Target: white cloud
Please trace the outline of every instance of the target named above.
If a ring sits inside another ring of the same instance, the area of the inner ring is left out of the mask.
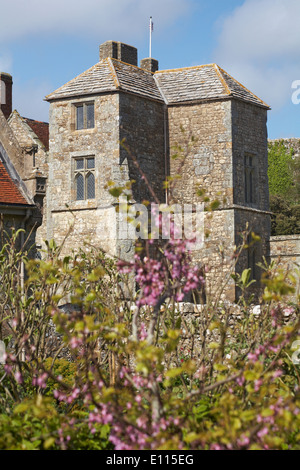
[[[234,10],[228,17],[223,20],[214,59],[230,73],[270,105],[274,109],[278,109],[290,100],[292,95],[291,85],[294,80],[300,79],[299,63],[300,59],[300,30],[299,26],[300,12],[300,0],[246,0],[242,5]]]
[[[149,25],[149,16],[153,17],[155,32],[165,31],[166,27],[172,25],[174,21],[188,13],[196,0],[71,0],[14,0],[10,1],[0,0],[0,71],[13,73],[11,57],[6,52],[14,42],[18,44],[23,40],[33,38],[37,41],[61,37],[63,42],[65,37],[72,38],[94,38],[98,42],[111,39],[130,43],[134,40],[144,37]],[[14,83],[13,98],[14,105],[22,116],[47,121],[49,104],[43,101],[44,96],[53,89],[53,85],[48,83],[28,82]]]
[[[187,12],[194,0],[85,0],[81,1],[69,0],[54,0],[50,2],[45,0],[14,0],[10,2],[6,0],[0,0],[0,43],[5,43],[13,40],[40,34],[47,34],[51,33],[56,36],[62,34],[72,34],[84,37],[92,36],[97,37],[123,35],[129,38],[140,35],[148,25],[149,16],[159,17],[159,27],[170,24],[176,19]]]

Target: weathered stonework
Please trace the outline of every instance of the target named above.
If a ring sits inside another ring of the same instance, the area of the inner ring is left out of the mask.
[[[300,235],[285,235],[283,236],[272,236],[269,241],[270,247],[270,256],[271,260],[275,259],[280,261],[280,265],[291,270],[297,265],[300,266]]]
[[[55,238],[58,244],[62,243],[70,227],[74,223],[74,229],[66,240],[65,251],[81,246],[84,241],[107,248],[111,254],[116,255],[116,243],[114,235],[115,213],[109,208],[114,200],[105,188],[108,181],[120,182],[128,179],[127,170],[124,166],[120,165],[119,122],[118,114],[119,104],[119,96],[115,94],[106,94],[94,98],[95,108],[95,128],[86,130],[74,130],[74,105],[86,100],[80,98],[69,101],[61,101],[53,103],[50,108],[49,179],[51,183],[48,188],[47,227],[47,239]],[[74,189],[73,159],[82,156],[95,156],[95,199],[83,201],[76,201]],[[125,178],[121,175],[125,171]]]
[[[267,169],[267,141],[266,118],[268,107],[215,64],[168,71],[157,71],[158,65],[154,59],[141,61],[142,68],[136,67],[136,49],[121,43],[109,41],[100,46],[100,62],[90,69],[46,97],[50,104],[50,134],[48,168],[47,207],[43,227],[47,239],[54,238],[58,244],[64,243],[64,252],[79,248],[86,242],[102,247],[112,255],[130,259],[133,253],[132,241],[120,238],[114,208],[115,199],[108,193],[106,186],[110,180],[120,186],[133,179],[133,200],[141,204],[144,199],[153,201],[153,197],[131,156],[134,156],[140,168],[152,186],[160,202],[197,205],[200,201],[196,189],[205,189],[210,200],[220,200],[220,206],[215,212],[204,216],[204,230],[208,235],[202,248],[192,252],[194,262],[211,267],[205,278],[213,293],[228,277],[229,283],[223,295],[233,301],[237,294],[230,276],[234,262],[233,255],[235,247],[241,242],[240,233],[248,227],[262,237],[262,245],[255,253],[257,263],[263,256],[268,256],[268,241],[270,233]],[[81,157],[95,157],[95,197],[76,200],[74,162]],[[94,127],[76,130],[76,110],[79,105],[94,102]],[[248,203],[245,193],[245,157],[250,154],[256,167],[251,177],[255,179],[255,198]],[[162,185],[167,176],[174,176],[181,173],[174,192],[174,199],[170,200]],[[244,255],[233,270],[240,272],[249,265],[249,256]],[[172,159],[176,146],[181,148],[177,159]]]
[[[37,229],[36,238],[36,243],[39,247],[42,246],[47,238],[46,225],[47,204],[46,189],[46,181],[48,173],[48,152],[44,145],[33,130],[27,123],[25,119],[14,109],[8,120],[9,127],[13,132],[16,139],[22,151],[22,168],[21,173],[22,179],[26,185],[33,200],[38,205],[43,217],[43,224]]]
[[[288,151],[292,150],[293,152],[294,157],[299,157],[300,155],[300,139],[298,138],[284,138],[280,139],[270,139],[269,142],[270,144],[278,142],[282,142],[284,146],[285,146]]]
[[[260,236],[262,241],[256,248],[256,262],[260,261],[263,256],[268,257],[268,246],[266,242],[270,236],[270,219],[268,194],[266,109],[236,100],[224,100],[197,104],[171,106],[168,111],[169,148],[180,147],[185,149],[193,136],[194,143],[187,156],[183,155],[175,160],[170,159],[170,174],[182,173],[182,177],[177,184],[175,194],[177,203],[197,203],[197,188],[204,189],[211,200],[219,200],[221,204],[210,220],[205,217],[205,230],[209,230],[210,234],[201,251],[194,254],[195,260],[210,265],[210,271],[207,275],[207,281],[210,286],[210,291],[214,292],[214,287],[220,286],[233,267],[232,257],[235,246],[239,246],[243,241],[240,233],[248,229]],[[244,157],[248,152],[257,159],[256,174],[256,198],[254,203],[245,203],[245,182]],[[235,270],[240,273],[248,266],[248,255],[245,249],[237,264]],[[236,295],[233,282],[230,281],[224,295],[233,301]],[[258,268],[255,277],[259,280]]]
[[[35,203],[22,179],[20,174],[24,169],[22,165],[23,157],[23,152],[16,139],[1,110],[0,111],[0,233],[0,245],[6,238],[7,234],[10,235],[13,228],[15,231],[22,229],[17,240],[17,245],[19,249],[24,248],[30,251],[29,256],[35,257],[36,253],[35,246],[36,236],[36,232],[42,221],[42,216],[39,205]]]

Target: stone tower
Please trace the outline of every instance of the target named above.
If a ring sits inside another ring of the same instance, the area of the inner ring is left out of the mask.
[[[109,41],[100,46],[100,62],[46,97],[50,104],[50,132],[47,229],[48,237],[62,242],[71,224],[75,223],[65,245],[66,251],[82,245],[84,240],[101,246],[114,255],[130,258],[133,252],[131,240],[121,240],[115,228],[115,213],[112,206],[113,200],[104,187],[110,180],[120,185],[134,179],[133,196],[136,203],[152,198],[130,155],[134,155],[161,202],[167,201],[162,181],[169,175],[176,175],[179,165],[182,176],[176,186],[175,197],[177,204],[197,204],[197,188],[203,188],[212,200],[219,199],[220,205],[212,218],[205,216],[205,226],[210,234],[201,250],[193,252],[194,262],[210,264],[210,271],[207,275],[207,282],[212,286],[219,284],[230,274],[234,247],[241,242],[240,234],[247,226],[263,238],[257,249],[243,253],[234,270],[240,272],[247,267],[251,267],[254,278],[259,276],[256,265],[267,252],[267,241],[270,235],[270,219],[268,200],[267,157],[267,105],[215,64],[179,69],[158,71],[158,61],[146,59],[137,67],[137,49],[125,44]],[[184,162],[171,159],[174,146],[185,147],[189,136],[194,142]],[[232,301],[237,296],[233,282],[226,287],[225,296]]]

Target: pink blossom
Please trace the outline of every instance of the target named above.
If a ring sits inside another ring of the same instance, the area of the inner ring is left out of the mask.
[[[22,374],[18,371],[16,371],[14,375],[15,377],[16,382],[20,384],[24,383],[23,382],[23,379]]]
[[[265,427],[261,429],[257,434],[257,435],[260,439],[264,437],[267,433],[268,434],[269,431],[267,427]]]

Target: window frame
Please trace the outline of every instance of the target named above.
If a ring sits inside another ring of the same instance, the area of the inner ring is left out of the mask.
[[[258,204],[258,193],[257,162],[257,156],[254,154],[249,152],[245,152],[244,157],[244,200],[247,205],[253,206]]]
[[[73,199],[77,202],[91,201],[96,199],[96,189],[95,166],[95,155],[91,154],[92,155],[84,155],[80,156],[72,157],[72,171],[73,193],[74,197]],[[81,174],[83,178],[83,198],[78,199],[77,180]],[[89,197],[88,179],[89,175],[93,175],[93,187],[92,189],[93,193],[93,197]],[[94,166],[91,168],[88,167],[88,160],[93,158],[94,162]],[[75,163],[80,160],[83,160],[83,168],[77,168],[77,163]]]
[[[75,120],[74,118],[75,124],[75,130],[78,131],[93,129],[95,128],[95,101],[83,101],[85,102],[80,102],[74,103],[75,113]],[[87,110],[89,105],[93,105],[93,124],[92,126],[88,126],[88,121],[87,114],[88,116]],[[83,127],[78,128],[78,111],[79,107],[83,109]]]

